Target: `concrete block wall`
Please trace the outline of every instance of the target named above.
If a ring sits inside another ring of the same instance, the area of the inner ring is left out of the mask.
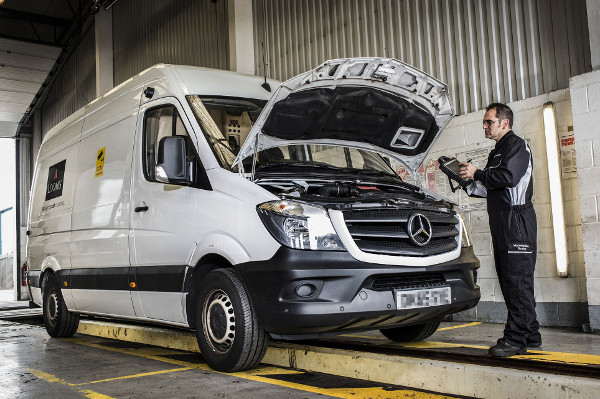
[[[579,205],[580,187],[577,173],[563,173],[563,199],[565,207],[565,221],[570,269],[568,278],[559,278],[556,265],[550,201],[550,195],[542,105],[549,101],[554,102],[559,135],[565,137],[573,134],[573,122],[570,91],[566,89],[508,104],[515,114],[513,129],[515,133],[529,142],[534,155],[534,204],[538,219],[538,249],[535,276],[535,290],[538,318],[542,325],[579,327],[588,322],[586,279],[582,226],[582,216],[585,208],[586,217],[598,221],[600,197],[600,184],[596,184],[599,197],[589,196]],[[478,279],[482,295],[480,304],[473,309],[454,316],[459,320],[474,320],[504,323],[506,319],[506,310],[495,270],[486,204],[471,205],[462,199],[460,203],[464,213],[475,251],[481,262]],[[482,126],[482,120],[485,112],[483,110],[454,118],[435,144],[424,163],[428,165],[442,155],[463,157],[465,152],[481,149],[487,154],[495,145],[494,141],[485,138]],[[438,192],[447,192],[447,182],[437,180],[436,185]],[[600,136],[597,150],[598,168],[596,176],[600,176]],[[598,223],[598,236],[597,255],[600,260],[600,223]],[[597,272],[600,289],[600,268]],[[590,146],[589,159],[593,156]]]
[[[600,201],[600,70],[570,78],[570,90],[573,101],[572,107],[575,137],[575,144],[577,153],[578,183],[580,198],[580,212],[582,223],[582,238],[584,251],[585,273],[587,280],[587,294],[589,310],[590,324],[593,331],[600,332]]]
[[[13,253],[5,254],[0,255],[0,289],[5,289],[13,287],[13,270],[14,266],[13,261]]]

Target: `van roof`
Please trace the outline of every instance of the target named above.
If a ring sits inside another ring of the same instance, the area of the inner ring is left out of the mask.
[[[265,82],[263,77],[222,70],[192,66],[164,64],[157,64],[135,75],[76,111],[52,128],[44,137],[44,142],[51,138],[66,127],[112,102],[119,97],[128,92],[135,90],[139,90],[144,86],[153,82],[162,81],[172,95],[176,97],[195,94],[211,96],[217,96],[238,97],[267,100],[271,97],[272,92],[268,92],[260,86]],[[267,79],[273,92],[281,82]]]

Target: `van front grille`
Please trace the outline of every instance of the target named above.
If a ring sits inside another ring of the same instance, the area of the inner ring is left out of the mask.
[[[459,233],[458,220],[454,215],[448,212],[415,210],[411,209],[377,208],[375,209],[358,209],[343,211],[344,219],[349,232],[357,246],[364,252],[379,254],[422,257],[440,254],[454,250],[458,244],[457,237]],[[420,246],[410,236],[408,230],[408,223],[410,216],[417,213],[426,217],[431,226],[431,239],[427,244]]]

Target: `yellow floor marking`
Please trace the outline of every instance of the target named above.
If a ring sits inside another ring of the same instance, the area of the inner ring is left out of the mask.
[[[595,355],[547,351],[530,349],[526,355],[515,356],[511,358],[517,358],[537,361],[581,365],[600,365],[600,355]],[[464,348],[471,348],[487,350],[490,346],[462,344],[433,341],[423,341],[411,343],[401,343],[389,341],[385,338],[345,334],[345,337],[373,340],[384,340],[388,341],[390,345],[409,348],[424,349]]]
[[[37,377],[51,383],[58,383],[64,385],[71,386],[74,384],[69,384],[64,380],[53,375],[42,371],[28,368],[26,370]],[[84,390],[82,389],[77,391],[81,393],[87,398],[90,399],[115,399],[106,395],[105,395],[89,390]]]
[[[172,369],[143,373],[131,375],[116,377],[93,381],[89,382],[81,383],[73,384],[75,383],[70,383],[67,385],[74,386],[79,386],[83,385],[94,384],[103,382],[119,380],[125,379],[138,378],[142,377],[155,375],[175,372],[182,371],[190,370],[194,368],[188,367],[184,367],[182,368]]]
[[[357,338],[361,339],[378,340],[390,341],[388,339],[384,337],[370,336],[366,336],[350,334],[343,334],[339,336],[342,337]]]
[[[437,331],[441,331],[453,329],[468,327],[482,324],[482,322],[474,322],[470,323],[461,325],[438,328]]]
[[[339,336],[344,337],[359,338],[364,339],[385,340],[389,340],[385,337],[371,336],[355,335],[351,334],[342,334]],[[455,326],[451,326],[442,328],[438,328],[437,331],[442,331],[452,329],[468,327],[478,325],[483,323],[481,322],[471,322],[473,323],[469,323]]]
[[[42,379],[48,382],[61,384],[68,385],[66,381],[55,376],[44,372],[42,371],[28,368],[25,370],[36,376],[37,378]]]
[[[600,356],[596,355],[578,354],[570,353],[552,352],[533,350],[529,350],[527,355],[514,356],[513,358],[532,360],[547,362],[567,364],[584,365],[600,365]]]
[[[344,399],[349,398],[358,399],[369,398],[380,399],[395,397],[418,398],[453,398],[447,395],[426,393],[409,389],[393,391],[387,391],[380,387],[372,388],[342,389],[329,389],[314,387],[302,384],[273,379],[268,377],[269,374],[301,374],[304,372],[280,368],[273,366],[258,367],[252,370],[234,373],[224,373],[213,370],[206,364],[198,364],[167,358],[156,354],[166,352],[160,348],[147,347],[141,348],[117,348],[104,346],[96,340],[92,340],[81,337],[74,337],[69,340],[75,343],[87,346],[136,356],[182,366],[187,369],[195,369],[211,371],[216,373],[230,375],[241,378],[254,381],[303,391],[323,394]],[[189,352],[169,350],[168,354],[184,354]]]
[[[79,339],[83,337],[74,337],[69,339],[72,342],[86,346],[104,350],[143,357],[148,359],[155,360],[165,363],[169,363],[183,367],[188,367],[192,369],[212,370],[207,364],[199,364],[163,357],[165,354],[183,354],[187,352],[172,350],[165,351],[161,348],[150,347],[136,348],[116,348],[102,345],[88,339]]]
[[[344,399],[381,399],[398,398],[402,397],[409,398],[427,399],[432,398],[454,398],[453,396],[416,391],[409,388],[405,389],[387,390],[382,387],[362,388],[329,389],[310,386],[298,383],[276,380],[270,378],[257,375],[252,371],[248,372],[240,372],[228,374],[241,378],[254,381],[298,390],[326,395]]]
[[[462,347],[467,348],[487,349],[490,347],[488,346],[470,345],[441,342],[431,341],[419,341],[421,342],[401,343],[393,343],[397,346],[405,347],[410,348],[433,349],[442,348],[458,348]]]
[[[302,374],[305,372],[291,369],[284,369],[274,366],[262,365],[254,369],[246,371],[254,375],[266,376],[271,375],[285,375],[298,374]]]
[[[83,393],[86,398],[91,399],[114,399],[112,397],[98,393],[93,391],[87,390],[80,390],[79,392]]]

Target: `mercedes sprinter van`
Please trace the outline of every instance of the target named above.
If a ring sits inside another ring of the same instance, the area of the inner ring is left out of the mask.
[[[480,296],[475,276],[479,263],[472,250],[463,220],[451,202],[419,186],[418,169],[438,136],[454,115],[446,84],[393,58],[354,58],[329,61],[282,84],[236,73],[188,66],[156,65],[128,80],[59,123],[44,137],[35,168],[29,213],[27,256],[30,267],[28,281],[31,298],[42,307],[46,329],[52,337],[69,337],[77,331],[80,314],[195,329],[201,354],[210,366],[223,372],[253,368],[263,358],[269,338],[298,339],[352,331],[378,330],[394,341],[423,340],[435,332],[444,316],[476,306]],[[398,169],[408,171],[407,177],[399,177]]]

